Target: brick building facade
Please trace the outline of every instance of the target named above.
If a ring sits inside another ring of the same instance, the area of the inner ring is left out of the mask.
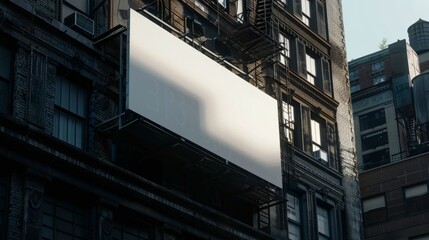
[[[154,1],[124,0],[7,0],[0,3],[0,161],[0,238],[11,239],[216,239],[349,239],[361,239],[361,216],[349,88],[340,1],[262,1],[200,1],[158,0]],[[126,111],[127,55],[129,7],[223,66],[244,79],[277,102],[280,139],[282,184],[276,187],[269,180],[269,176],[256,176],[242,167],[157,123]]]

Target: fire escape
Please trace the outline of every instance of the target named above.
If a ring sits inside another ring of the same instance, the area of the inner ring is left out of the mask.
[[[288,106],[292,106],[292,99],[293,91],[290,85],[290,77],[289,66],[280,66],[279,61],[279,55],[283,53],[284,46],[278,42],[279,24],[273,17],[272,13],[273,7],[273,0],[256,0],[256,5],[254,9],[248,9],[247,20],[229,37],[229,41],[232,47],[236,49],[239,57],[242,62],[253,66],[248,71],[249,75],[253,73],[255,84],[259,88],[258,81],[263,78],[265,91],[276,98],[278,102],[281,124],[282,172],[283,170],[284,188],[282,195],[286,198],[286,188],[294,188],[296,184],[294,156],[294,148],[293,141],[288,141],[287,137],[283,134],[285,128],[291,128],[293,124],[292,114],[283,115],[283,102],[286,102]],[[261,203],[258,214],[258,228],[269,233],[271,226],[270,219],[270,210],[273,205],[268,203]],[[287,229],[287,223],[283,222],[284,229]],[[283,203],[284,213],[287,206]],[[282,220],[286,219],[283,216]]]

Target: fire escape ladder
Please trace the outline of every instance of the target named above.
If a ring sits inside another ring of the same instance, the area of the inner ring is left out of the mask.
[[[271,18],[272,14],[273,0],[257,0],[256,7],[255,12],[256,10],[255,27],[267,35],[270,35],[271,27]]]
[[[263,231],[269,233],[270,233],[270,209],[269,205],[267,206],[265,206],[259,209],[258,214],[258,228]]]

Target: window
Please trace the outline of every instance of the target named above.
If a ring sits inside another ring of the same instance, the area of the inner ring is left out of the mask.
[[[12,70],[11,72],[13,62],[12,57],[12,52],[9,47],[5,46],[0,43],[0,99],[0,112],[3,113],[8,113],[10,112],[11,96],[11,84]]]
[[[376,85],[381,83],[385,81],[385,76],[383,75],[375,77],[373,79],[373,85]]]
[[[360,84],[359,79],[353,79],[355,80],[351,80],[350,83],[350,87],[351,93],[353,93],[360,90]]]
[[[337,166],[336,159],[336,136],[335,129],[334,125],[321,118],[318,114],[312,113],[308,107],[302,106],[301,111],[301,121],[300,125],[302,134],[303,151],[309,154],[316,159],[321,160],[325,163],[330,162],[330,166],[334,168]]]
[[[317,206],[317,224],[319,240],[324,239],[330,239],[331,234],[330,233],[330,226],[329,211],[326,209],[319,206]]]
[[[362,145],[362,150],[374,149],[381,146],[388,144],[388,136],[387,129],[383,129],[383,130],[378,131],[363,135],[362,135],[361,139]]]
[[[319,56],[307,49],[304,43],[299,40],[296,40],[296,48],[293,50],[296,50],[296,61],[293,66],[294,68],[296,65],[296,70],[300,76],[306,79],[310,83],[318,88],[327,94],[332,95],[331,78],[331,73],[330,64],[329,60],[323,58]]]
[[[363,211],[364,215],[364,219],[365,225],[369,225],[388,220],[387,219],[387,212],[385,200],[385,196],[384,195],[381,195],[373,197],[366,199],[365,198],[362,202]]]
[[[300,206],[300,202],[299,198],[291,194],[287,193],[287,208],[288,230],[288,235],[290,240],[297,240],[301,239],[301,225]]]
[[[366,213],[368,212],[376,209],[383,208],[386,206],[385,203],[385,199],[384,195],[379,196],[375,197],[374,197],[367,199],[366,198],[363,202],[363,212]]]
[[[418,197],[420,197],[428,194],[428,187],[427,183],[422,184],[418,185],[408,187],[404,189],[405,197],[407,199]]]
[[[388,148],[385,149],[381,150],[380,150],[366,154],[363,155],[363,161],[364,167],[363,165],[364,170],[366,170],[383,165],[390,162],[390,153]]]
[[[311,130],[312,148],[313,156],[317,159],[323,160],[323,161],[327,162],[328,160],[327,153],[322,148],[322,142],[321,127],[319,122],[315,120],[311,119]]]
[[[323,37],[325,39],[327,39],[327,29],[326,16],[325,5],[323,2],[319,1],[317,1],[317,28],[319,35]]]
[[[350,80],[351,80],[359,79],[359,70],[354,70],[349,72],[349,76]]]
[[[321,81],[322,86],[318,86],[327,94],[332,95],[331,79],[331,75],[330,64],[328,60],[322,59],[321,60]]]
[[[79,148],[83,148],[84,144],[84,136],[86,108],[86,94],[85,89],[67,78],[61,76],[57,76],[56,81],[55,107],[54,116],[54,136]]]
[[[307,54],[306,55],[306,65],[307,73],[306,78],[310,83],[314,85],[315,84],[316,74],[316,62],[314,58]]]
[[[83,208],[66,202],[52,199],[46,196],[41,208],[42,214],[42,225],[41,229],[42,239],[52,240],[75,239],[81,239],[79,240],[89,239],[89,222],[88,209]]]
[[[360,127],[360,131],[362,131],[373,128],[379,126],[380,126],[386,123],[385,113],[384,108],[382,108],[360,116],[359,119]]]
[[[377,73],[383,71],[384,71],[384,62],[380,61],[380,62],[373,63],[371,66],[372,73]]]
[[[323,38],[326,39],[328,38],[327,33],[327,27],[326,10],[324,1],[318,0],[293,0],[293,11],[296,16],[306,25],[311,28],[316,32]]]
[[[279,43],[283,49],[280,53],[280,60],[278,61],[284,65],[288,66],[289,65],[290,51],[289,53],[290,45],[289,40],[286,36],[281,33],[279,33]]]
[[[310,0],[301,0],[301,5],[302,9],[301,10],[302,14],[301,18],[305,25],[310,26],[311,14]]]
[[[429,208],[428,201],[429,203],[428,184],[429,183],[425,182],[417,185],[411,186],[409,186],[404,188],[404,194],[406,201],[406,209],[408,213],[413,213],[428,209]]]
[[[285,135],[287,142],[293,144],[294,142],[294,120],[295,122],[294,113],[294,107],[291,105],[285,102],[283,102],[283,119]]]

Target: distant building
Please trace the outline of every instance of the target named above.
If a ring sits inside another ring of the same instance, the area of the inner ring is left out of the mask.
[[[416,51],[403,40],[390,44],[387,48],[349,62],[350,83],[351,87],[360,183],[364,224],[364,237],[368,240],[380,240],[384,239],[399,240],[418,240],[429,239],[429,210],[428,175],[429,151],[428,136],[429,111],[427,103],[427,93],[429,89],[429,72],[420,74],[421,55],[427,53],[424,46],[416,43],[418,38],[411,39],[410,35],[410,41],[418,46]]]
[[[0,5],[0,239],[23,240],[64,240],[68,239],[91,240],[248,240],[303,239],[362,240],[362,220],[349,88],[347,84],[347,69],[341,1],[307,0],[1,0]]]
[[[387,48],[349,62],[349,68],[350,86],[352,94],[353,111],[355,128],[356,141],[356,145],[360,170],[366,170],[386,164],[400,159],[404,156],[408,155],[410,148],[416,144],[416,140],[413,131],[407,131],[407,127],[411,129],[414,125],[414,119],[413,104],[411,92],[411,80],[420,73],[417,53],[407,44],[405,40],[402,40],[389,45]]]

